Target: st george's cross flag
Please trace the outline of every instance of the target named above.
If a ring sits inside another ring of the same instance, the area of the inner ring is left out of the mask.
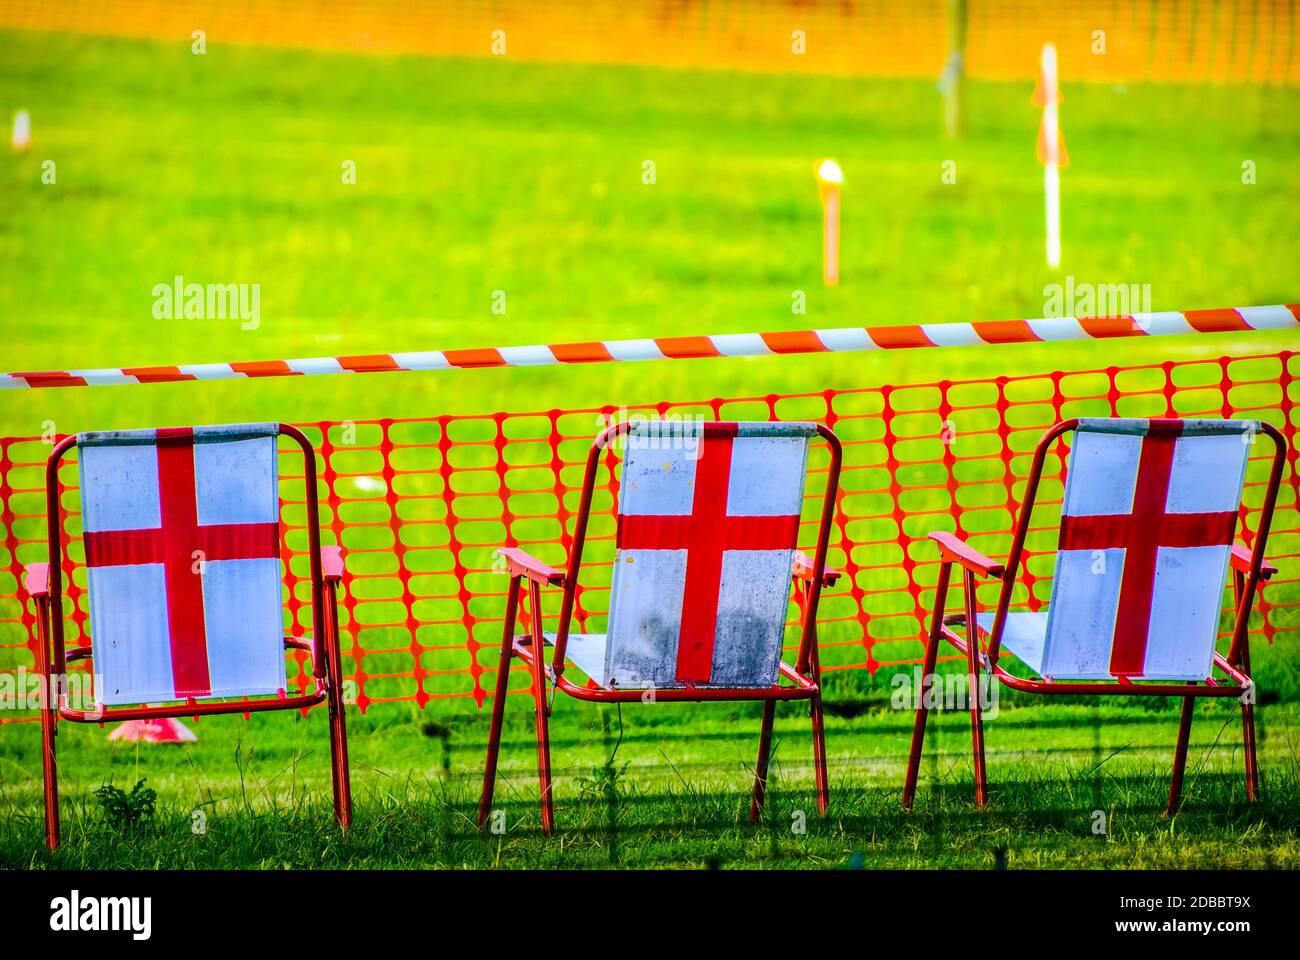
[[[670,423],[649,421],[634,423],[626,436],[607,638],[597,681],[620,686],[708,686],[742,688],[770,686],[776,682],[791,593],[791,575],[804,491],[808,440],[817,430],[807,423]]]
[[[92,433],[78,435],[84,538],[89,584],[90,627],[99,701],[106,705],[273,694],[285,689],[276,441],[277,424],[245,425]]]
[[[1041,668],[1042,675],[1056,679],[1125,679],[1204,680],[1210,672],[1249,452],[1257,423],[1246,421],[1082,419],[1075,434],[1062,509],[1062,523]]]

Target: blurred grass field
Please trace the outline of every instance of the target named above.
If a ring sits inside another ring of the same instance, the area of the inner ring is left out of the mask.
[[[944,141],[933,83],[337,54],[213,45],[195,57],[188,44],[0,31],[0,108],[32,111],[34,147],[0,158],[0,369],[23,370],[263,359],[626,337],[1042,316],[1047,282],[1151,284],[1153,310],[1295,302],[1300,210],[1300,92],[1284,88],[1065,85],[1064,266],[1058,275],[1042,265],[1041,169],[1033,154],[1039,116],[1025,84],[972,84],[966,140]],[[326,768],[319,719],[204,720],[200,745],[169,753],[141,751],[138,772],[161,790],[167,827],[154,841],[112,842],[97,824],[90,792],[107,779],[128,787],[137,775],[133,750],[107,746],[99,728],[61,729],[70,808],[86,808],[62,853],[28,859],[39,844],[37,730],[29,723],[0,730],[0,864],[299,866],[324,844],[329,863],[477,865],[737,864],[834,865],[873,848],[868,865],[984,865],[998,846],[1022,850],[1021,865],[1295,865],[1298,822],[1294,641],[1259,658],[1281,687],[1262,709],[1268,804],[1240,810],[1238,727],[1223,707],[1194,729],[1193,765],[1206,761],[1189,816],[1163,823],[1157,813],[1176,725],[1176,706],[1020,706],[1003,735],[990,723],[993,778],[1007,786],[986,820],[971,817],[966,790],[954,787],[943,843],[895,811],[906,722],[884,708],[831,724],[831,752],[841,760],[833,790],[848,819],[809,828],[815,847],[739,824],[758,716],[715,707],[628,711],[630,766],[614,792],[650,795],[624,808],[641,833],[611,862],[605,826],[608,778],[583,786],[606,756],[594,712],[565,707],[555,729],[579,751],[561,788],[560,823],[584,826],[561,853],[537,835],[528,729],[516,725],[510,753],[522,839],[496,850],[465,824],[486,718],[457,705],[377,708],[353,723],[359,822],[353,838],[331,841],[322,806],[300,812],[305,782],[318,802]],[[21,435],[180,423],[422,416],[763,394],[1295,349],[1294,336],[1253,335],[894,353],[5,392],[0,434]],[[152,319],[152,288],[180,273],[187,281],[261,284],[261,325]],[[833,154],[845,168],[843,285],[823,289],[814,160]],[[784,714],[790,797],[778,818],[808,789],[804,723]],[[970,784],[959,715],[934,774]],[[1118,808],[1127,833],[1098,841],[1084,811]],[[456,731],[450,774],[420,724],[436,721]],[[189,811],[211,801],[216,825],[206,841],[189,834]],[[239,740],[256,748],[255,790],[232,758]],[[416,841],[403,809],[439,840]],[[57,184],[41,184],[43,160],[56,160]],[[794,291],[807,292],[807,315],[791,313]],[[941,183],[943,161],[956,161],[957,183]],[[356,185],[342,184],[342,164],[356,162]],[[508,298],[504,317],[490,311],[496,290]],[[864,681],[845,697],[881,697]],[[644,161],[655,162],[656,183],[642,183]],[[507,716],[528,718],[524,699]]]

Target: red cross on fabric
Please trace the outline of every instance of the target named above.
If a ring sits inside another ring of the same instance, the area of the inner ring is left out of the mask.
[[[681,625],[675,677],[680,683],[707,683],[711,678],[724,550],[793,550],[800,516],[731,516],[727,514],[735,424],[706,424],[696,465],[692,510],[689,515],[619,515],[617,539],[620,549],[687,550],[687,561],[681,605]]]
[[[1060,550],[1125,549],[1109,672],[1115,676],[1141,676],[1143,672],[1154,590],[1158,549],[1231,545],[1235,530],[1237,511],[1202,513],[1167,513],[1167,501],[1176,442],[1182,431],[1182,421],[1153,419],[1142,441],[1132,509],[1130,514],[1074,516],[1062,516]]]
[[[213,561],[279,557],[279,530],[276,522],[200,525],[198,519],[193,432],[191,428],[158,429],[156,448],[161,524],[159,528],[85,532],[84,539],[87,564],[93,567],[163,563],[174,691],[178,697],[205,696],[211,693],[201,570],[194,565]]]

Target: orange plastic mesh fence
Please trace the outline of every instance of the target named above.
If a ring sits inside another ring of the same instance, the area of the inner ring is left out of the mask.
[[[643,408],[563,410],[412,419],[299,424],[317,446],[324,541],[344,546],[349,570],[341,603],[348,688],[361,710],[378,703],[472,697],[480,705],[491,687],[507,580],[493,565],[496,547],[516,544],[559,566],[567,555],[585,457],[593,437],[609,418],[623,416],[818,420],[833,428],[844,442],[844,464],[829,561],[847,574],[823,599],[819,629],[825,671],[881,668],[916,663],[939,565],[928,532],[955,529],[988,555],[1006,555],[1033,447],[1048,425],[1074,416],[1237,417],[1268,420],[1284,432],[1290,457],[1267,553],[1283,570],[1262,592],[1258,630],[1268,641],[1300,630],[1300,521],[1297,514],[1296,353],[1282,353],[1014,377],[665,403]],[[45,558],[43,472],[51,445],[39,438],[0,439],[0,681],[34,669],[33,610],[18,597],[22,565]],[[285,445],[281,458],[287,631],[300,637],[311,628],[301,456]],[[617,454],[608,451],[602,465],[578,601],[582,629],[600,630],[608,596],[617,492]],[[1049,462],[1018,601],[1036,609],[1049,599],[1066,450],[1063,444]],[[69,646],[90,642],[74,458],[61,473]],[[1263,441],[1251,455],[1239,536],[1248,545],[1254,537],[1270,451]],[[815,444],[800,542],[810,547],[826,471],[826,452]],[[302,654],[295,682],[308,684]],[[989,602],[996,584],[984,585],[980,601]],[[32,716],[7,710],[0,722]],[[557,598],[549,598],[543,613],[553,616]],[[520,672],[514,689],[528,688]]]
[[[841,0],[817,3],[806,0],[765,0],[730,6],[705,3],[653,3],[642,0],[552,0],[544,5],[520,0],[374,0],[363,4],[334,0],[309,5],[253,0],[229,6],[205,0],[145,0],[108,4],[91,0],[0,0],[0,27],[147,37],[188,44],[196,28],[212,43],[232,42],[375,52],[528,60],[625,63],[735,70],[935,78],[949,57],[950,4],[942,0]],[[1062,78],[1071,81],[1116,82],[1300,83],[1296,4],[1287,0],[1146,0],[1105,4],[1080,0],[1003,0],[968,4],[965,68],[974,78],[1022,81],[1037,75],[1040,46],[1049,39],[1058,46]]]

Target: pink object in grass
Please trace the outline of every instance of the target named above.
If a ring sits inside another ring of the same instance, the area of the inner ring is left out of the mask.
[[[197,736],[179,721],[171,718],[161,718],[154,720],[134,720],[124,722],[110,733],[109,739],[130,742],[144,741],[150,743],[177,743],[196,742]]]

